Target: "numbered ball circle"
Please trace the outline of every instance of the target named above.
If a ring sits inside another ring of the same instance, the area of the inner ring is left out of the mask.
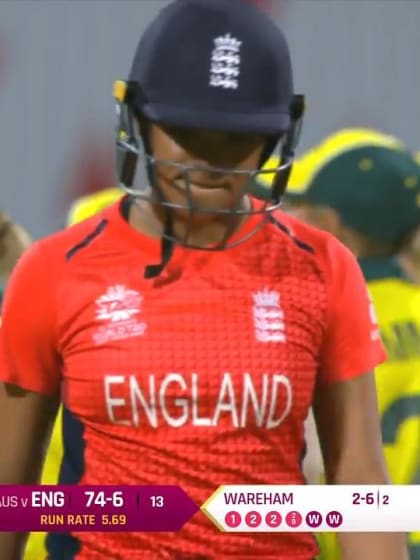
[[[262,519],[262,517],[260,513],[256,511],[251,511],[247,513],[245,517],[245,521],[248,526],[252,528],[258,527],[261,523]]]
[[[239,526],[240,525],[242,520],[241,517],[240,513],[236,511],[229,511],[225,516],[225,522],[227,526],[231,528],[235,528]]]
[[[280,526],[282,521],[282,518],[280,513],[276,511],[271,511],[267,513],[265,517],[265,521],[268,526],[272,528],[275,528]]]
[[[287,514],[285,519],[288,526],[292,528],[301,526],[302,521],[302,516],[299,512],[295,511],[292,511]]]

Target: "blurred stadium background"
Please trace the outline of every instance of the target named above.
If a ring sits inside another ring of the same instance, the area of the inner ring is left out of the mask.
[[[1,0],[0,5],[0,123],[1,206],[26,227],[33,236],[39,237],[63,225],[68,205],[77,195],[104,187],[113,182],[113,142],[114,110],[111,87],[114,79],[126,77],[130,61],[141,32],[165,2],[161,0],[116,1],[38,0]],[[300,151],[305,149],[340,127],[360,125],[376,127],[399,136],[413,149],[420,149],[420,101],[420,54],[418,27],[420,20],[420,1],[409,0],[258,0],[263,4],[270,6],[285,30],[290,42],[295,66],[296,90],[307,94],[308,107]]]

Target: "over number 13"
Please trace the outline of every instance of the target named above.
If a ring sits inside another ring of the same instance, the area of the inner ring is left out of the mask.
[[[153,508],[159,508],[164,507],[164,500],[163,496],[151,496],[150,498],[152,505]]]

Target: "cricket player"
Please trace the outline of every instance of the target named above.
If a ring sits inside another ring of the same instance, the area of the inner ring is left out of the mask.
[[[328,483],[386,484],[389,480],[383,455],[373,369],[386,358],[360,269],[352,253],[334,238],[284,214],[279,207],[291,171],[304,110],[303,97],[294,93],[290,55],[284,35],[266,13],[241,0],[177,0],[166,5],[142,36],[127,80],[116,83],[118,176],[127,195],[98,215],[37,242],[16,267],[7,290],[0,341],[0,457],[0,484],[37,482],[42,463],[42,452],[58,407],[62,405],[64,455],[59,482],[69,484],[174,484],[182,487],[197,504],[202,504],[221,483],[303,484],[304,422],[312,406],[324,454]],[[263,558],[270,560],[311,560],[319,553],[315,537],[308,533],[224,534],[199,513],[177,533],[88,533],[50,534],[47,539],[48,559],[196,559]],[[393,533],[343,534],[340,541],[347,558],[406,560],[405,536]],[[275,152],[279,155],[269,201],[258,201],[249,194],[251,181]],[[16,560],[25,541],[22,534],[0,534],[0,548],[3,560]],[[138,172],[143,165],[147,181]]]
[[[296,163],[285,198],[285,204],[289,212],[300,219],[333,234],[350,248],[358,258],[371,296],[382,339],[387,350],[388,360],[376,369],[376,378],[384,451],[388,468],[392,481],[397,484],[415,484],[419,482],[420,470],[420,287],[405,273],[400,261],[401,248],[418,228],[420,221],[420,168],[410,153],[398,139],[372,130],[356,129],[345,129],[329,137],[322,143],[311,150]],[[320,539],[323,546],[323,559],[332,560],[341,557],[334,534],[325,533]],[[410,535],[410,559],[420,558],[420,533]],[[317,467],[311,464],[312,482]],[[322,468],[321,463],[318,469],[318,479]],[[314,439],[307,445],[314,446]]]

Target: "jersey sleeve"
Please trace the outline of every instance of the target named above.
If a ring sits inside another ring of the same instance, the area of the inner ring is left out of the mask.
[[[327,286],[328,292],[328,299],[327,318],[320,364],[320,382],[329,382],[342,381],[356,377],[373,369],[387,358],[381,339],[373,308],[361,270],[355,258],[350,251],[338,242],[335,242],[329,252],[330,272]]]
[[[47,262],[40,243],[35,243],[23,256],[16,266],[8,284],[2,308],[2,322],[0,330],[0,380],[17,386],[25,390],[47,394],[54,394],[58,389],[60,381],[60,362],[55,343],[55,317],[53,301],[52,271]]]

